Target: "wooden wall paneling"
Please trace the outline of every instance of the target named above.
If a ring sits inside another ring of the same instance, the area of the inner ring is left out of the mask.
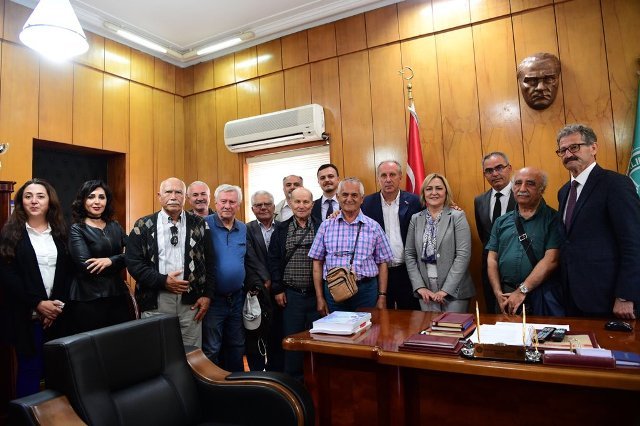
[[[238,118],[237,111],[237,104],[236,85],[216,90],[216,106],[215,110],[217,150],[217,171],[219,184],[225,183],[235,185],[241,185],[241,177],[240,173],[241,167],[238,154],[231,153],[225,146],[224,137],[224,127],[227,122]]]
[[[470,23],[470,17],[469,0],[432,0],[434,28],[434,31],[440,31],[468,24]]]
[[[194,65],[186,68],[176,68],[176,93],[181,96],[185,97],[194,94]]]
[[[180,96],[173,96],[175,117],[174,120],[175,125],[174,130],[174,174],[185,181],[188,186],[193,181],[187,181],[185,170],[185,158],[186,154],[185,133],[185,110],[184,106],[185,102],[184,98]]]
[[[407,129],[405,123],[405,109],[408,104],[404,95],[404,81],[398,72],[402,67],[400,44],[396,43],[390,45],[369,50],[369,64],[370,76],[372,124],[374,140],[374,166],[385,159],[394,159],[406,165]]]
[[[510,0],[511,12],[512,14],[518,12],[539,7],[553,4],[555,0]]]
[[[309,64],[290,69],[284,70],[284,83],[285,105],[287,109],[309,104],[311,103],[311,93],[310,70]]]
[[[428,36],[401,43],[402,55],[402,66],[410,66],[414,71],[414,77],[412,81],[415,107],[419,120],[420,137],[426,173],[445,171],[445,163],[444,159],[440,95],[440,89],[438,83],[438,68],[436,52],[435,36]],[[405,119],[408,123],[409,115],[407,110]]]
[[[619,172],[625,173],[628,167],[629,159],[632,146],[636,110],[638,101],[637,97],[639,78],[637,73],[639,68],[640,44],[636,41],[640,40],[640,2],[631,2],[624,0],[607,0],[602,2],[602,9],[611,94],[617,158],[617,168]]]
[[[470,12],[471,22],[476,22],[480,21],[508,15],[510,14],[510,5],[508,1],[504,0],[484,0],[480,2],[474,1],[470,1]]]
[[[216,188],[220,182],[217,176],[217,133],[215,104],[216,91],[209,91],[196,95],[196,149],[197,155],[195,159],[195,163],[198,170],[197,179],[206,182],[212,188]]]
[[[300,31],[281,38],[282,56],[282,61],[283,69],[292,68],[309,62],[307,35],[307,31]]]
[[[214,59],[214,87],[216,88],[235,83],[235,66],[234,57],[233,53],[228,55]]]
[[[282,71],[265,77],[260,77],[260,113],[263,114],[285,109],[284,94],[284,80]]]
[[[197,122],[196,95],[184,98],[184,148],[184,172],[185,182],[192,182],[198,179],[198,165],[197,160],[198,156],[197,145]],[[210,185],[212,183],[206,182]]]
[[[4,42],[2,42],[2,63],[0,79],[0,86],[2,90],[0,100],[0,141],[10,143],[10,149],[1,157],[0,179],[17,181],[16,189],[32,177],[33,139],[38,135],[38,111],[39,69],[37,56],[29,49]]]
[[[22,30],[23,27],[33,10],[29,8],[16,3],[10,0],[4,0],[4,10],[3,39],[9,41],[19,44],[20,46],[24,46],[19,39],[19,34]]]
[[[40,68],[39,103],[38,107],[39,119],[38,138],[46,140],[68,143],[72,143],[72,120],[74,75],[73,64],[69,62],[54,63],[43,58],[40,62]]]
[[[160,182],[170,177],[177,177],[181,179],[183,177],[175,175],[175,148],[174,144],[175,132],[175,115],[173,95],[156,89],[152,91],[153,105],[153,128],[154,154],[153,158],[154,168],[154,187],[159,188]],[[161,208],[157,199],[154,203],[154,210]]]
[[[482,173],[479,161],[481,157],[481,143],[475,67],[473,60],[473,45],[471,28],[468,27],[436,35],[436,41],[439,83],[441,91],[442,118],[443,124],[443,143],[445,159],[445,172],[452,189],[454,201],[464,210],[470,213],[473,209],[473,198],[484,190]],[[473,220],[470,214],[466,217],[473,227]]]
[[[277,39],[272,41],[258,45],[257,48],[258,76],[266,75],[278,71],[282,70],[282,55],[281,40]]]
[[[176,85],[176,67],[172,64],[163,61],[157,58],[154,58],[154,87],[171,93],[175,93]]]
[[[364,14],[358,14],[335,22],[337,55],[342,55],[366,49],[367,43],[366,28]]]
[[[312,102],[323,106],[325,119],[325,131],[329,136],[330,158],[332,163],[338,167],[340,175],[344,177],[343,148],[341,110],[339,78],[338,61],[337,57],[310,64],[310,71]]]
[[[398,11],[399,36],[401,41],[402,40],[433,32],[433,12],[431,0],[405,0],[405,1],[397,3]]]
[[[103,138],[103,149],[117,152],[126,153],[129,151],[130,119],[130,81],[108,74],[104,74]]]
[[[565,113],[567,123],[582,122],[592,127],[598,138],[598,150],[597,161],[602,167],[615,170],[617,166],[608,71],[607,67],[604,34],[599,0],[577,0],[555,5],[560,58],[562,66]],[[583,29],[590,28],[589,32]]]
[[[260,115],[260,79],[253,79],[251,80],[241,82],[236,85],[237,93],[237,112],[238,118],[243,118]]]
[[[362,51],[339,57],[340,100],[344,100],[341,104],[343,147],[343,160],[344,164],[343,177],[354,176],[360,178],[365,187],[365,193],[374,192],[376,187],[375,181],[374,150],[370,86],[369,79],[369,56],[367,51]]]
[[[153,122],[153,90],[149,87],[131,82],[130,87],[130,133],[131,141],[129,153],[129,223],[133,225],[134,221],[141,217],[154,212],[154,204],[157,199],[158,188],[154,184],[154,165],[152,160],[154,155]]]
[[[0,34],[4,34],[4,25],[5,7],[5,1],[0,1]]]
[[[511,19],[504,18],[472,26],[474,44],[480,117],[480,124],[482,144],[482,156],[495,151],[501,151],[507,155],[514,170],[524,166],[522,143],[522,132],[520,124],[520,110],[518,94],[519,89],[516,78],[515,49],[513,42]],[[483,181],[485,189],[489,189],[487,184]]]
[[[321,60],[336,56],[337,55],[335,25],[333,22],[311,28],[307,30],[308,47],[309,61],[312,62]]]
[[[255,46],[235,53],[235,58],[234,62],[235,70],[235,81],[238,82],[250,79],[257,77],[257,50]]]
[[[103,94],[103,73],[99,71],[76,64],[74,68],[73,125],[73,144],[75,145],[102,149],[102,144]]]
[[[367,44],[368,48],[394,42],[399,40],[399,31],[397,7],[395,3],[384,7],[372,10],[365,13],[365,21]]]
[[[150,55],[135,49],[131,49],[131,80],[153,87],[155,75],[154,68],[154,57]]]
[[[565,122],[563,94],[562,90],[564,78],[562,76],[556,100],[548,109],[537,111],[529,108],[524,101],[519,90],[523,143],[524,165],[542,168],[547,172],[549,179],[546,201],[550,206],[557,208],[557,198],[555,194],[557,190],[568,178],[568,173],[555,153],[557,147],[555,139],[558,130],[564,126]],[[514,43],[516,51],[516,64],[520,63],[524,58],[537,52],[546,52],[558,55],[556,28],[553,7],[549,6],[529,11],[512,16]]]
[[[194,78],[194,93],[197,93],[213,89],[214,85],[214,67],[213,60],[208,61],[196,64],[193,68]]]
[[[131,48],[127,46],[109,39],[105,39],[104,42],[105,71],[127,79],[131,79]]]
[[[74,58],[74,62],[80,63],[99,70],[105,70],[105,38],[96,34],[86,31],[85,32],[89,46],[88,51],[81,55]]]

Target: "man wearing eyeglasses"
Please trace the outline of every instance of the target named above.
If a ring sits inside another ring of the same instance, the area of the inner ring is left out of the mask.
[[[512,190],[511,179],[512,167],[509,163],[507,155],[501,152],[492,152],[484,156],[481,163],[484,177],[492,188],[474,199],[475,220],[478,234],[483,246],[482,275],[483,290],[487,311],[491,313],[496,313],[496,300],[487,273],[487,250],[483,248],[488,244],[494,220],[515,208],[515,200]]]
[[[275,302],[271,294],[271,279],[268,267],[268,247],[277,222],[274,218],[275,207],[273,195],[266,191],[258,190],[251,197],[251,207],[256,219],[247,223],[247,252],[245,260],[246,272],[245,286],[247,290],[257,293],[263,312],[266,308],[271,314],[269,324],[265,324],[264,317],[259,328],[255,330],[246,330],[245,344],[247,360],[250,370],[257,370],[282,371],[284,354],[281,346],[282,334],[282,312],[274,306]]]
[[[570,180],[558,191],[560,232],[563,239],[561,250],[561,273],[568,295],[567,315],[572,316],[594,316],[609,317],[614,316],[625,319],[635,319],[640,301],[640,201],[632,181],[628,177],[600,167],[595,161],[598,148],[597,137],[592,129],[582,124],[570,124],[560,130],[557,136],[557,153],[566,169],[570,171]]]
[[[173,177],[161,182],[158,194],[161,210],[137,220],[129,236],[125,255],[128,271],[136,281],[136,294],[142,318],[164,313],[175,314],[179,317],[183,343],[192,346],[202,346],[202,332],[201,323],[207,312],[215,290],[214,266],[212,260],[212,247],[208,227],[203,218],[188,212],[184,211],[185,193],[186,189],[183,181]]]

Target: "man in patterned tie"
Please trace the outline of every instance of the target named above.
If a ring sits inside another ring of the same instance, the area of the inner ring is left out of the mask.
[[[570,171],[571,179],[558,191],[560,232],[563,240],[561,251],[561,274],[568,296],[567,314],[571,316],[584,316],[617,317],[625,319],[636,319],[640,302],[640,200],[629,177],[602,168],[595,162],[598,149],[597,137],[592,129],[582,124],[570,124],[559,131],[557,138],[557,153],[566,169]]]

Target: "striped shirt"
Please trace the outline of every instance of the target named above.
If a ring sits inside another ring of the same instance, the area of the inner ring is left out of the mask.
[[[355,251],[353,268],[358,280],[378,276],[378,264],[392,262],[393,256],[388,237],[377,222],[360,212],[352,223],[347,223],[340,214],[334,219],[326,220],[321,224],[308,255],[314,260],[324,260],[323,278],[326,278],[327,271],[334,267],[342,266],[348,268],[358,231],[358,224],[363,222]]]

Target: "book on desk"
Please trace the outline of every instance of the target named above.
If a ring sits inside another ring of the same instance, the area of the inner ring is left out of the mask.
[[[342,335],[351,335],[365,329],[371,325],[371,312],[356,312],[334,311],[328,315],[313,322],[313,326],[309,333],[320,333]]]

